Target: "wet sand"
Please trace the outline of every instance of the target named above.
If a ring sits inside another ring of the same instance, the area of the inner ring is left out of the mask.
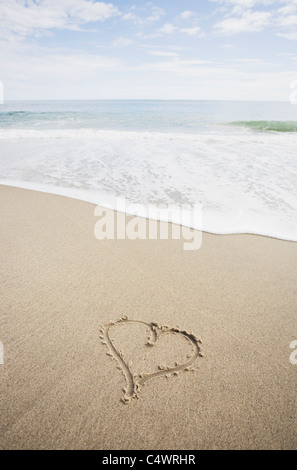
[[[1,278],[0,317],[0,339],[4,346],[4,365],[0,365],[0,449],[293,449],[297,447],[297,366],[290,363],[290,343],[297,338],[297,244],[253,235],[211,235],[204,232],[200,251],[183,251],[183,240],[96,240],[94,233],[94,205],[59,196],[0,186],[1,244],[0,267]],[[114,323],[108,331],[111,344],[105,339],[109,322]],[[133,379],[138,386],[134,398]]]

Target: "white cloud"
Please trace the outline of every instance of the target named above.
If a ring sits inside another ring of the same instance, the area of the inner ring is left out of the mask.
[[[196,15],[195,12],[194,12],[190,10],[186,10],[184,11],[180,14],[180,18],[184,20],[187,20],[195,16]]]
[[[261,6],[261,7],[265,6],[272,5],[278,1],[283,1],[281,0],[210,0],[211,2],[220,4],[227,8],[227,9],[231,9],[232,12],[237,12],[249,9],[251,9],[256,6]],[[287,0],[290,1],[292,0]]]
[[[256,12],[246,11],[239,17],[230,17],[215,24],[214,29],[218,32],[226,35],[230,35],[245,32],[253,32],[262,31],[266,25],[268,25],[271,19],[271,12]]]
[[[197,36],[202,36],[203,34],[200,27],[196,26],[187,28],[179,28],[173,24],[171,23],[165,23],[162,27],[158,29],[157,33],[166,34],[170,35],[171,34],[176,33],[180,33],[185,34],[192,37]]]
[[[267,63],[263,62],[260,69],[248,67],[246,61],[240,64],[236,61],[232,62],[213,63],[195,59],[184,60],[176,59],[166,61],[147,64],[142,66],[140,70],[144,71],[149,75],[158,73],[158,79],[160,84],[168,83],[168,76],[173,89],[170,93],[163,84],[163,97],[169,98],[173,96],[177,96],[181,99],[240,99],[261,100],[288,99],[289,83],[296,78],[296,73],[292,71],[278,72],[280,71],[270,71]],[[174,90],[174,86],[178,87],[180,83],[187,84],[182,91]],[[249,59],[256,66],[259,60],[255,59]],[[161,85],[158,91],[161,94]],[[249,90],[248,97],[246,91]]]
[[[126,21],[130,21],[136,25],[141,26],[159,21],[165,14],[165,12],[162,8],[154,6],[153,6],[151,10],[151,13],[146,16],[140,16],[135,13],[134,14],[135,8],[131,11],[127,13],[122,16],[122,19]]]
[[[275,27],[279,30],[278,35],[287,39],[292,40],[297,40],[297,0],[284,0],[281,2],[286,4],[276,11],[275,18]]]
[[[10,33],[17,34],[22,36],[33,35],[37,36],[45,33],[53,29],[62,29],[79,30],[81,25],[92,22],[103,21],[119,13],[118,9],[111,3],[97,2],[93,0],[40,0],[37,4],[32,0],[6,0],[0,3],[0,17],[2,37]]]
[[[223,15],[223,19],[217,22],[214,26],[215,32],[225,35],[229,35],[244,32],[256,32],[262,31],[265,27],[270,27],[271,31],[282,37],[289,39],[296,39],[297,31],[297,0],[209,0],[222,6],[217,12]]]
[[[154,22],[159,20],[165,15],[165,11],[162,8],[154,6],[152,9],[152,13],[150,16],[146,17],[146,21],[149,22]]]
[[[235,46],[231,43],[224,43],[226,44],[221,44],[220,47],[226,49],[231,49]]]
[[[122,17],[122,19],[128,21],[132,21],[136,22],[140,19],[139,18],[135,13],[132,13],[131,12],[124,14]]]
[[[177,57],[178,55],[178,54],[174,52],[162,51],[155,51],[151,50],[153,51],[149,51],[149,54],[154,56],[167,57]]]
[[[279,72],[269,72],[263,63],[262,72],[248,68],[245,64],[228,62],[216,63],[207,62],[195,58],[184,60],[169,55],[167,61],[164,50],[165,60],[139,66],[128,67],[120,62],[103,57],[92,55],[78,54],[51,54],[45,51],[36,51],[32,57],[3,57],[3,66],[11,78],[4,77],[3,83],[7,85],[7,100],[10,97],[22,99],[41,99],[45,97],[55,99],[91,98],[174,99],[286,99],[288,94],[288,87],[290,82],[297,77],[295,71]]]
[[[139,67],[139,70],[146,71],[163,72],[186,76],[191,77],[201,74],[202,70],[201,66],[205,64],[209,64],[210,62],[197,59],[180,60],[177,56],[171,60],[160,62],[156,62],[145,64]]]
[[[289,16],[284,16],[279,19],[279,25],[286,28],[290,27],[294,27],[297,26],[297,15],[287,15]]]
[[[0,12],[1,28],[0,37],[1,79],[4,83],[9,97],[14,99],[49,98],[109,97],[114,98],[213,98],[286,99],[289,79],[296,79],[295,62],[282,60],[278,65],[264,62],[259,59],[247,59],[248,54],[240,40],[235,42],[228,37],[241,32],[261,31],[269,27],[269,33],[281,36],[278,40],[281,45],[287,40],[297,40],[297,0],[210,0],[217,4],[213,15],[207,17],[204,25],[203,17],[197,23],[197,14],[189,10],[170,14],[164,19],[165,11],[147,2],[140,7],[135,6],[120,12],[116,6],[125,2],[110,3],[90,0],[0,0]],[[78,34],[74,43],[69,45],[68,37],[54,33],[59,29],[91,31],[90,27],[99,28],[94,22],[101,22],[109,18],[116,18],[115,22],[100,26],[100,34],[90,38],[85,35],[80,43]],[[207,29],[218,34],[210,34],[202,58],[213,57],[213,61],[199,60],[199,49],[196,44]],[[251,43],[251,58],[256,49],[255,57],[265,56],[267,46],[261,40],[263,36],[259,36],[259,49]],[[38,46],[38,35],[52,35],[53,40],[49,48]],[[120,48],[133,45],[138,49],[135,54],[131,54],[125,64]],[[97,54],[98,47],[110,51],[111,43],[114,49],[111,54],[119,59]]]
[[[79,97],[79,88],[81,96],[88,91],[90,84],[104,84],[104,77],[109,74],[121,69],[122,65],[120,60],[93,54],[68,53],[57,50],[35,47],[28,48],[27,46],[13,46],[10,50],[4,49],[0,42],[1,52],[1,61],[2,71],[1,78],[5,86],[7,93],[11,92],[13,99],[27,99],[34,98],[39,99],[42,95],[46,98],[63,98],[63,95],[68,97],[72,90],[76,90],[77,96],[73,92],[73,98]]]
[[[120,48],[128,46],[134,43],[135,42],[131,39],[120,36],[113,41],[113,45]]]
[[[161,33],[167,34],[171,34],[175,32],[176,31],[176,27],[173,24],[169,23],[165,23],[158,31]]]
[[[191,28],[184,28],[180,29],[180,33],[181,32],[190,36],[195,36],[200,35],[200,36],[202,35],[200,27],[193,27]]]
[[[297,40],[297,30],[296,32],[288,33],[279,33],[278,36],[282,37],[289,40]]]

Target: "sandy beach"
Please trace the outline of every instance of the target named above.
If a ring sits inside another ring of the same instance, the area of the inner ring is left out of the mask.
[[[1,239],[0,268],[1,272],[0,339],[4,346],[4,365],[0,365],[0,449],[293,449],[297,447],[297,366],[290,363],[290,342],[297,339],[297,243],[252,235],[215,235],[204,233],[201,250],[184,252],[182,240],[96,240],[94,233],[94,205],[69,198],[33,191],[0,186]],[[112,340],[134,374],[154,374],[162,364],[169,367],[169,373],[151,377],[141,388],[138,398],[125,405],[121,399],[127,384],[122,365],[104,343],[107,322],[115,322],[126,315],[137,323],[113,324]],[[191,357],[191,341],[180,333],[171,334],[171,328],[192,333],[202,341],[203,356],[195,356],[189,371],[183,371],[183,366]],[[152,322],[169,328],[169,333],[160,337],[153,348],[146,345]],[[170,373],[178,363],[182,370]]]

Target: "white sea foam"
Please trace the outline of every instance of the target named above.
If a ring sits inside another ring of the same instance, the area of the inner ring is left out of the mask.
[[[88,129],[51,129],[47,130],[3,128],[0,132],[1,182],[63,195],[110,207],[115,208],[115,196],[125,198],[129,201],[142,204],[157,204],[162,203],[174,205],[169,218],[175,222],[174,207],[184,204],[191,205],[201,203],[203,207],[203,226],[193,227],[209,232],[222,234],[235,233],[254,233],[288,240],[297,241],[297,134],[240,132],[232,134],[195,134],[120,131]],[[166,219],[166,214],[163,210],[161,218]]]

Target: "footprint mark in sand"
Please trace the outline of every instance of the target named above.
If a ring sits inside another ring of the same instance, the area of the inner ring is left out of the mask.
[[[168,377],[177,375],[183,371],[194,371],[195,369],[191,367],[192,363],[199,357],[204,357],[201,347],[202,342],[192,333],[182,330],[178,327],[172,328],[155,323],[149,323],[138,320],[131,320],[125,315],[117,321],[108,323],[100,329],[100,338],[103,344],[108,347],[107,355],[119,362],[117,368],[122,370],[126,378],[127,385],[123,389],[124,395],[121,400],[126,404],[130,403],[132,399],[138,398],[141,387],[149,380],[155,377],[165,376]],[[149,347],[153,347],[161,336],[165,334],[178,334],[183,336],[192,346],[192,353],[187,356],[188,360],[184,364],[175,363],[175,367],[166,367],[159,366],[156,373],[134,375],[131,370],[131,364],[127,363],[121,350],[118,350],[112,341],[109,334],[111,329],[122,323],[139,324],[143,324],[150,330],[150,337],[146,344]]]

